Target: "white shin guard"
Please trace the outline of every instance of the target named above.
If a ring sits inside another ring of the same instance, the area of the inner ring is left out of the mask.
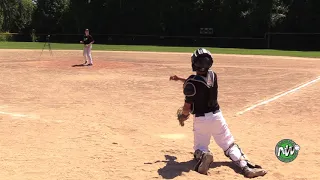
[[[247,166],[247,159],[240,148],[237,144],[233,143],[225,152],[225,155],[229,158],[238,166],[242,169]]]

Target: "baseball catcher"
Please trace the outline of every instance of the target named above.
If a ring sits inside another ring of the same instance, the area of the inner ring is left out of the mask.
[[[235,142],[234,138],[230,131],[221,111],[218,101],[218,81],[217,74],[210,69],[213,63],[213,59],[211,53],[202,47],[194,52],[191,58],[192,66],[192,70],[196,72],[196,75],[190,75],[187,79],[181,78],[175,75],[170,77],[170,80],[180,81],[184,82],[183,88],[183,92],[185,96],[185,101],[183,107],[179,108],[177,112],[177,117],[181,126],[184,126],[184,122],[188,119],[190,114],[193,114],[194,144],[194,157],[198,162],[195,167],[195,171],[196,171],[202,174],[207,174],[211,163],[213,162],[213,156],[208,147],[210,143],[211,135],[219,147],[223,150],[225,155],[239,167],[242,171],[244,176],[248,178],[252,178],[265,175],[268,172],[260,166],[254,164],[248,160],[240,148]]]

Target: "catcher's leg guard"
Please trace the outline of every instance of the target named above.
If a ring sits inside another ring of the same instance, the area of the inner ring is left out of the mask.
[[[224,152],[226,156],[230,159],[238,166],[242,169],[247,166],[250,168],[261,168],[261,166],[255,164],[249,161],[242,151],[240,147],[236,143],[232,143],[229,148]]]
[[[242,171],[244,176],[248,178],[252,178],[260,176],[264,176],[267,172],[260,166],[253,163],[248,160],[240,148],[237,144],[233,143],[225,152],[225,155],[231,159],[237,166],[241,168]]]

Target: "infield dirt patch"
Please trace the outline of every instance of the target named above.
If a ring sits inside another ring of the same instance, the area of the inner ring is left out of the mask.
[[[214,179],[218,180],[233,179],[245,179],[213,141],[210,147],[214,155],[214,162],[208,176],[201,175],[193,171],[193,150],[192,119],[189,119],[184,127],[180,127],[175,115],[176,110],[183,104],[182,83],[169,81],[169,76],[174,74],[185,77],[191,75],[190,54],[119,52],[93,52],[94,66],[71,67],[83,63],[82,51],[53,51],[53,57],[46,50],[40,58],[41,51],[31,50],[0,50],[0,72],[1,78],[0,93],[0,179],[42,179],[81,179],[85,180],[102,179],[139,179]],[[219,101],[224,115],[237,142],[250,159],[268,170],[268,174],[260,179],[269,179],[316,180],[320,178],[319,142],[320,132],[319,121],[320,111],[320,82],[318,82],[240,115],[236,113],[262,100],[271,98],[279,93],[287,91],[320,76],[320,59],[311,59],[253,56],[215,55],[214,69],[218,75],[219,87]],[[301,149],[296,160],[288,164],[280,162],[276,157],[274,152],[277,142],[286,138],[292,139],[300,145]]]

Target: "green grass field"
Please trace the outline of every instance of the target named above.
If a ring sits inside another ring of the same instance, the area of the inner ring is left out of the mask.
[[[283,51],[279,50],[259,49],[246,49],[224,48],[215,48],[205,47],[209,50],[214,54],[235,54],[258,55],[265,55],[282,56],[305,57],[320,57],[320,51]],[[142,51],[165,52],[187,52],[192,53],[197,47],[181,47],[159,46],[145,46],[123,45],[108,45],[94,44],[93,50],[97,50],[120,51]],[[42,49],[45,43],[27,42],[0,42],[0,49]],[[83,46],[80,44],[69,44],[51,43],[51,48],[54,50],[81,50]]]

